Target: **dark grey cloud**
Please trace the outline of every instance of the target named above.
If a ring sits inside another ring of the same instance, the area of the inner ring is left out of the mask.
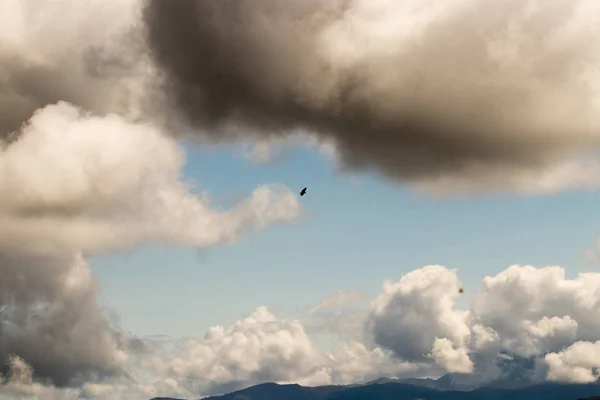
[[[350,171],[376,171],[392,179],[448,191],[452,189],[517,189],[523,191],[549,191],[597,184],[598,163],[584,164],[571,160],[595,150],[599,142],[600,121],[596,109],[600,102],[596,55],[600,44],[596,4],[590,0],[551,0],[542,7],[531,0],[488,1],[478,0],[427,1],[355,0],[222,1],[196,0],[181,2],[156,0],[130,1],[121,7],[92,2],[88,7],[61,13],[57,20],[57,7],[34,1],[20,14],[6,6],[6,21],[22,21],[0,31],[0,136],[7,138],[38,108],[63,100],[100,114],[115,112],[128,117],[166,123],[173,135],[196,131],[196,137],[225,141],[251,138],[262,142],[306,130],[318,134],[320,141],[334,142],[341,166]]]
[[[194,126],[218,140],[227,140],[245,132],[267,136],[284,135],[297,128],[307,128],[336,142],[343,167],[360,170],[375,169],[393,179],[419,181],[459,176],[489,187],[509,184],[498,170],[515,176],[526,171],[532,174],[598,144],[600,121],[592,103],[598,94],[581,77],[593,63],[598,40],[589,36],[592,22],[581,17],[591,3],[583,1],[552,0],[542,8],[527,0],[484,2],[480,0],[440,2],[342,0],[327,2],[312,0],[274,1],[260,0],[195,0],[183,2],[147,0],[144,15],[151,54],[165,76],[164,88],[170,93],[177,113]]]
[[[7,365],[11,356],[17,356],[25,360],[33,369],[35,379],[48,380],[59,386],[99,380],[120,375],[123,353],[128,342],[108,317],[103,308],[98,302],[98,287],[85,260],[78,256],[39,256],[0,248],[0,365]]]

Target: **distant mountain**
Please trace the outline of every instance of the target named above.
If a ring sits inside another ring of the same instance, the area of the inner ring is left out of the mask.
[[[184,399],[180,399],[165,397],[156,397],[151,399],[152,400],[182,400]]]
[[[535,361],[506,353],[498,361],[499,377],[492,381],[484,381],[482,377],[474,374],[449,373],[437,379],[423,378],[396,379],[383,377],[366,383],[341,386],[305,387],[298,385],[282,385],[267,383],[250,387],[223,395],[206,397],[202,400],[409,400],[507,400],[511,399],[522,400],[600,400],[600,381],[594,384],[571,384],[541,383],[535,376]],[[177,400],[179,399],[155,398],[154,400]]]
[[[448,390],[440,390],[422,386],[395,382],[383,383],[379,380],[365,385],[348,387],[344,386],[305,387],[298,385],[279,385],[271,383],[259,385],[224,395],[204,398],[204,400],[512,400],[577,400],[600,395],[600,385],[594,384],[557,384],[549,383],[515,389],[485,387],[470,391]]]
[[[165,397],[157,397],[150,400],[182,400],[184,399],[180,399]]]
[[[408,384],[440,390],[447,390],[469,391],[484,387],[511,389],[523,388],[543,383],[543,376],[536,375],[536,369],[535,358],[530,358],[522,357],[512,353],[506,352],[500,352],[495,363],[498,369],[497,378],[491,380],[475,373],[471,374],[461,373],[448,373],[437,379],[427,378],[416,378],[402,379],[382,378],[366,383],[370,384],[397,383]]]

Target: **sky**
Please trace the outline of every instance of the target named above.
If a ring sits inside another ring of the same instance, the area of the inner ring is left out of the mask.
[[[365,174],[347,176],[338,172],[328,156],[314,149],[293,150],[288,158],[276,164],[259,164],[240,156],[239,148],[200,148],[192,144],[187,147],[186,177],[208,187],[213,196],[228,201],[249,192],[263,182],[281,182],[298,189],[308,186],[308,195],[301,198],[306,217],[289,226],[278,226],[250,236],[233,245],[201,250],[151,246],[92,260],[92,268],[102,284],[104,301],[118,311],[124,328],[140,335],[166,334],[175,337],[202,334],[208,327],[222,323],[232,323],[262,304],[283,318],[302,318],[302,312],[338,290],[362,290],[373,296],[380,292],[383,280],[398,280],[403,274],[426,265],[440,264],[458,270],[467,298],[474,292],[480,290],[482,277],[496,274],[514,264],[542,266],[559,265],[564,267],[568,276],[573,277],[580,272],[599,272],[600,267],[585,256],[585,250],[594,250],[600,219],[594,211],[599,198],[597,192],[577,191],[541,196],[503,195],[442,201],[417,195],[406,189]],[[218,308],[209,305],[218,298]]]
[[[474,387],[513,379],[510,370],[528,363],[521,376],[532,384],[548,381],[587,383],[600,380],[600,235],[597,211],[600,183],[600,58],[600,3],[590,0],[479,0],[289,0],[187,1],[155,0],[85,1],[6,0],[0,3],[0,363],[0,399],[148,399],[159,396],[198,398],[268,382],[318,385],[363,383],[378,378],[440,377],[447,373],[460,374]]]

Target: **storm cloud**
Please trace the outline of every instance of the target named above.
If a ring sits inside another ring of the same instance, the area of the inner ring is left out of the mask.
[[[262,0],[185,1],[147,0],[143,13],[151,55],[162,72],[176,112],[194,126],[220,142],[244,135],[266,138],[289,135],[294,129],[307,129],[335,142],[342,167],[352,170],[375,170],[394,180],[416,183],[422,187],[498,189],[535,187],[529,191],[547,191],[571,185],[582,186],[596,185],[597,166],[581,162],[600,142],[599,91],[597,65],[600,40],[598,4],[592,1],[552,0],[543,4],[532,0],[489,1],[475,0],[434,1],[342,0],[335,1],[303,0],[278,1]]]
[[[127,341],[116,329],[98,302],[99,287],[86,261],[79,254],[53,257],[32,255],[25,252],[8,251],[0,246],[0,361],[6,363],[11,356],[17,355],[28,362],[37,376],[61,386],[117,376],[122,373],[121,367],[126,358]]]

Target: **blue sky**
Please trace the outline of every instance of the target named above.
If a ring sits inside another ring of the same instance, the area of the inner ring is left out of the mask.
[[[484,276],[497,273],[513,264],[560,265],[566,268],[570,276],[598,268],[583,259],[582,252],[594,246],[600,219],[594,211],[599,200],[597,193],[577,192],[540,196],[493,196],[449,200],[426,198],[400,185],[367,174],[343,176],[328,157],[310,148],[296,149],[280,163],[263,165],[250,162],[231,149],[186,146],[188,161],[185,171],[187,178],[195,180],[200,188],[209,190],[216,202],[227,204],[250,193],[258,184],[276,182],[298,189],[308,185],[308,195],[302,198],[305,217],[291,225],[272,226],[243,238],[235,244],[201,251],[163,246],[149,246],[110,256],[96,257],[92,260],[93,269],[102,284],[105,303],[116,310],[125,329],[139,335],[167,334],[176,337],[203,334],[208,327],[218,324],[229,325],[258,306],[265,305],[280,317],[291,318],[298,316],[298,311],[316,304],[323,297],[340,290],[361,290],[376,296],[386,278],[396,280],[409,271],[432,263],[458,269],[466,291],[464,305],[470,293],[478,289]]]

